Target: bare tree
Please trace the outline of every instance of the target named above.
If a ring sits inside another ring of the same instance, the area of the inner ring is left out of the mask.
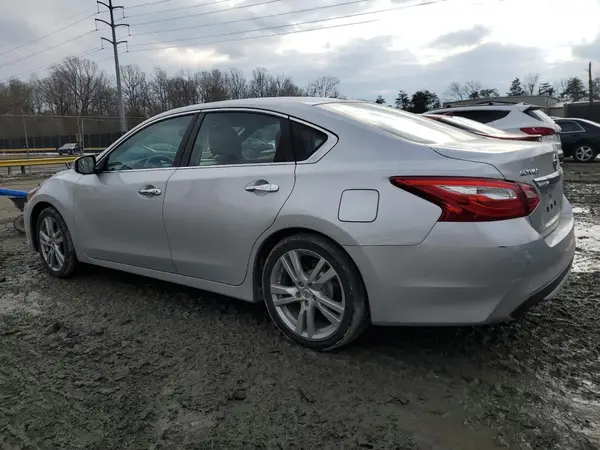
[[[478,81],[471,80],[465,82],[463,86],[463,91],[466,97],[470,99],[475,99],[480,97],[480,92],[482,89],[482,84]]]
[[[248,87],[246,78],[242,71],[238,69],[230,69],[230,70],[226,79],[227,85],[228,98],[233,99],[238,99],[247,97],[248,91]]]
[[[538,73],[529,73],[524,79],[524,88],[527,94],[531,95],[535,95],[534,94],[539,83],[540,78],[540,74]]]
[[[163,69],[155,68],[154,75],[150,83],[152,94],[153,106],[152,108],[154,113],[165,111],[170,108],[169,101],[169,78],[166,72]]]
[[[49,75],[44,79],[40,83],[41,94],[51,113],[59,115],[67,115],[73,113],[73,100],[66,77],[63,74],[63,70],[60,65],[55,65],[51,70]]]
[[[196,86],[199,96],[199,100],[202,102],[206,102],[221,101],[230,98],[229,87],[230,87],[229,74],[221,72],[218,68],[211,71],[204,71],[197,74],[195,78],[196,82]]]
[[[149,84],[146,78],[146,74],[136,65],[128,65],[121,68],[121,74],[123,93],[126,111],[128,115],[139,117],[147,115],[150,106],[149,89]]]
[[[339,96],[339,88],[340,82],[339,78],[331,76],[322,76],[309,83],[306,89],[306,95],[312,97],[322,97],[335,98]]]
[[[272,89],[273,79],[272,75],[268,73],[267,69],[260,67],[253,69],[252,78],[249,83],[249,95],[252,97],[267,97],[272,96]]]
[[[451,100],[455,100],[459,101],[464,99],[464,95],[465,96],[463,87],[460,83],[456,82],[452,82],[448,87],[446,94]]]

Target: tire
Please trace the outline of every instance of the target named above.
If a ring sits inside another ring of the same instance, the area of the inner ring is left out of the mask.
[[[36,234],[38,241],[39,253],[46,270],[52,275],[59,278],[66,278],[72,275],[77,267],[78,261],[72,240],[68,229],[64,220],[58,211],[52,207],[47,207],[42,211],[38,217],[36,225]],[[53,260],[49,255],[52,250],[56,253],[56,249],[55,244],[59,248],[63,256],[63,261],[60,265],[60,259],[55,256]],[[42,236],[42,232],[51,239],[47,240]],[[48,242],[47,246],[42,242]],[[50,233],[47,231],[50,227]]]
[[[349,256],[336,244],[320,235],[309,233],[301,233],[284,238],[274,247],[266,258],[261,277],[263,297],[270,317],[282,333],[291,340],[308,348],[320,351],[330,351],[347,345],[357,338],[367,327],[370,321],[366,291],[358,270]],[[294,255],[298,255],[304,280],[296,283],[285,266],[284,260],[291,269]],[[321,259],[325,261],[311,281],[315,266],[320,264]],[[295,331],[302,320],[301,333]],[[316,283],[327,278],[326,283]],[[272,289],[272,285],[279,286],[279,289]],[[331,276],[331,268],[336,275]]]
[[[572,155],[573,159],[577,162],[582,162],[589,163],[594,161],[598,154],[596,147],[588,143],[581,144],[573,150]]]

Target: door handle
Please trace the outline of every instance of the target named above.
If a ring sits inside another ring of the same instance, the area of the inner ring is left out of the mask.
[[[249,192],[262,192],[260,193],[276,192],[279,190],[279,186],[275,184],[269,183],[263,180],[258,180],[260,181],[255,182],[260,184],[254,184],[246,185],[245,190]]]
[[[138,191],[140,195],[153,196],[157,196],[161,195],[162,191],[158,188],[156,188],[152,186],[145,186]]]

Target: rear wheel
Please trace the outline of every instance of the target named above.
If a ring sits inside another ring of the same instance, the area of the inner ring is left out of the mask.
[[[275,246],[268,256],[262,273],[262,291],[269,314],[281,332],[292,340],[309,348],[322,351],[332,350],[348,344],[358,337],[364,330],[369,322],[367,299],[363,282],[353,262],[341,248],[327,239],[315,234],[303,233],[285,238]]]
[[[67,226],[59,212],[54,207],[48,207],[42,211],[38,217],[36,229],[40,256],[48,272],[52,275],[61,278],[69,277],[75,270],[78,263],[74,247]]]
[[[598,152],[596,148],[590,144],[582,144],[576,148],[573,152],[573,157],[575,161],[580,162],[590,162],[594,161],[598,154]]]

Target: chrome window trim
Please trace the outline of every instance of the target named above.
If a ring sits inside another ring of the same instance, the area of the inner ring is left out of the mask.
[[[174,169],[179,170],[189,170],[200,169],[223,168],[227,168],[250,167],[257,167],[272,166],[276,166],[295,165],[295,162],[270,162],[266,163],[262,163],[242,164],[221,164],[198,166],[181,166]]]
[[[96,165],[101,163],[123,142],[144,129],[159,122],[177,117],[189,115],[193,116],[199,112],[199,110],[195,110],[193,111],[189,111],[163,116],[155,116],[154,118],[150,118],[130,130],[114,142],[97,156]],[[144,170],[153,170],[151,169],[130,169],[132,170],[110,171],[111,173],[120,172],[128,172]]]
[[[262,108],[238,107],[219,107],[215,108],[209,108],[201,109],[197,112],[202,112],[208,114],[212,112],[239,112],[262,113],[268,115],[276,116],[282,118],[289,119],[289,115]]]

